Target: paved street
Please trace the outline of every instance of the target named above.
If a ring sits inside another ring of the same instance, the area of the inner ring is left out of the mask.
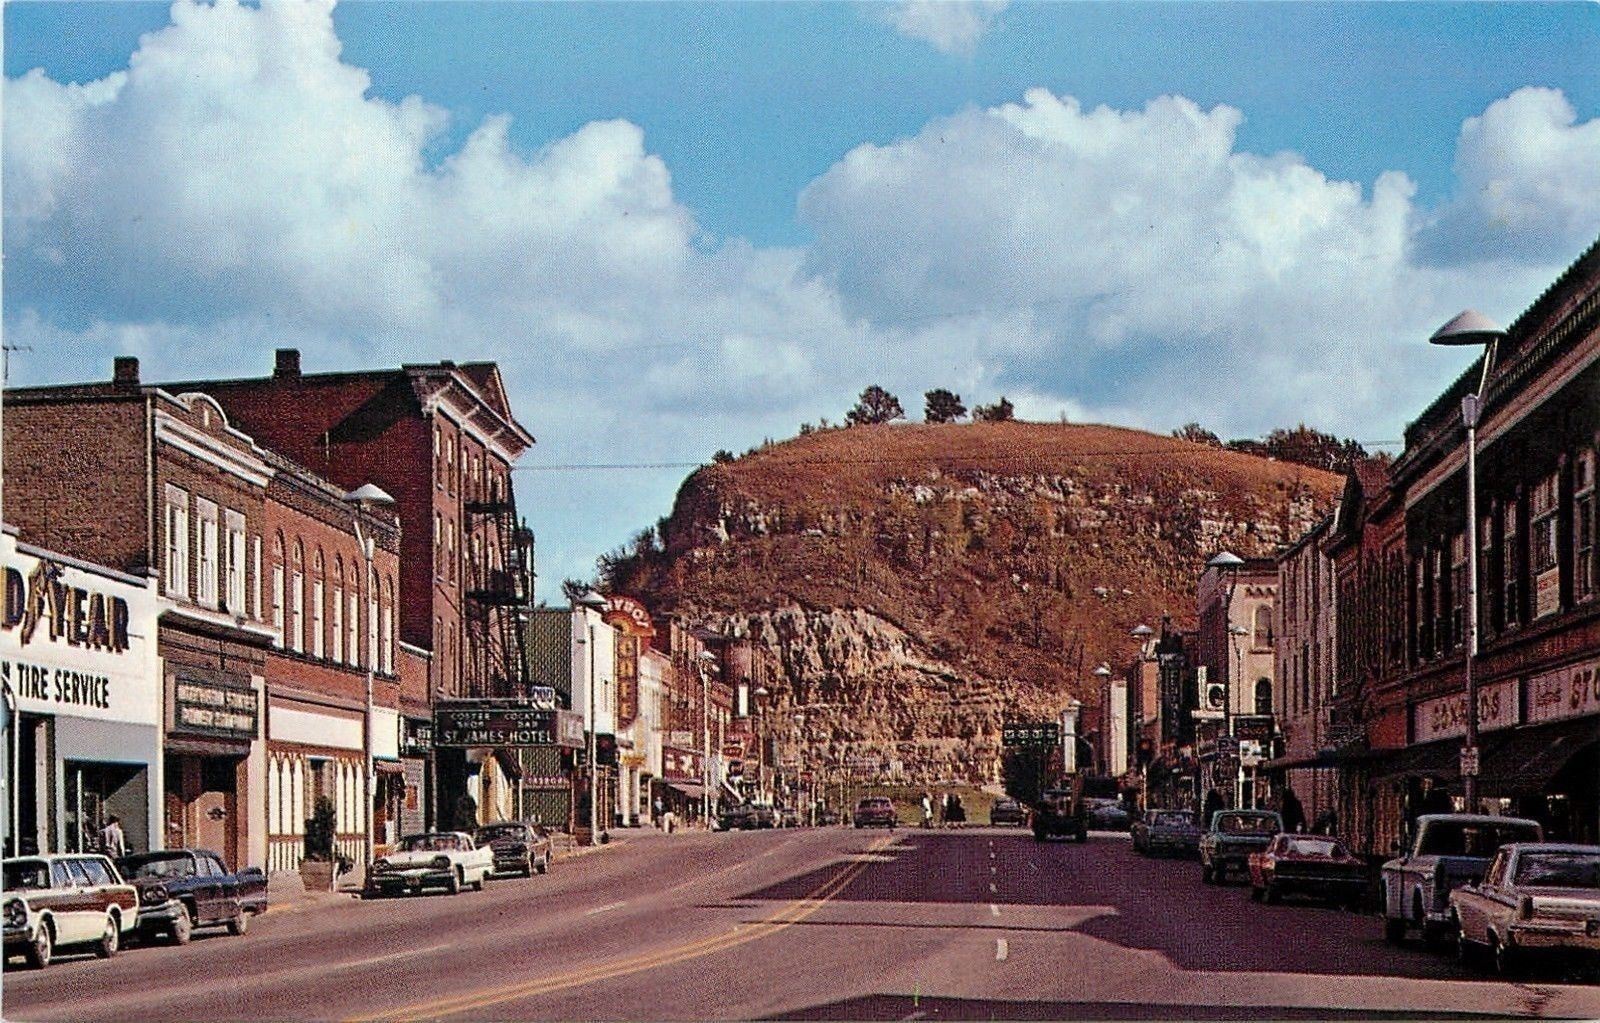
[[[625,844],[558,864],[549,877],[492,882],[485,892],[373,902],[339,901],[268,913],[242,938],[198,936],[189,947],[132,948],[111,962],[73,956],[42,972],[5,972],[6,1017],[19,1020],[757,1018],[1283,1018],[1386,1014],[1600,1016],[1600,988],[1535,980],[1514,984],[1474,977],[1438,953],[1384,946],[1377,920],[1309,904],[1255,905],[1244,887],[1203,888],[1193,862],[1141,859],[1121,836],[1095,835],[1087,845],[1036,845],[1027,834],[1009,830],[867,832],[831,829],[717,834],[638,834]]]

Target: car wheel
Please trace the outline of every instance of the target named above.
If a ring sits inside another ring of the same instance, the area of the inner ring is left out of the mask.
[[[101,937],[95,947],[95,954],[99,957],[108,959],[116,955],[120,948],[120,921],[115,915],[108,914],[105,921],[105,927]]]
[[[54,939],[51,929],[48,924],[41,923],[33,940],[25,950],[26,959],[30,966],[36,969],[42,969],[48,966],[52,960]]]
[[[1521,972],[1522,958],[1517,949],[1501,941],[1497,936],[1490,934],[1490,947],[1492,960],[1497,974],[1503,977],[1512,977]]]
[[[226,925],[227,932],[234,936],[242,936],[248,931],[248,918],[242,907],[237,908],[234,916],[229,919]]]
[[[1272,883],[1268,883],[1263,890],[1263,903],[1270,905],[1277,904],[1281,898],[1281,894],[1277,886]]]
[[[459,871],[453,871],[449,874],[446,886],[446,890],[448,894],[454,895],[459,893],[463,885],[463,880]]]
[[[1250,897],[1252,901],[1260,902],[1263,898],[1263,890],[1256,886],[1252,885],[1250,893]]]
[[[193,926],[193,922],[187,908],[180,908],[169,931],[170,938],[175,945],[186,945],[191,939]]]
[[[536,865],[536,869],[539,874],[545,874],[548,872],[550,865],[549,855],[547,853],[546,856],[540,859]]]
[[[1384,924],[1384,940],[1393,945],[1399,945],[1404,943],[1407,932],[1407,922],[1401,918],[1386,917]]]
[[[482,892],[485,888],[487,877],[487,873],[481,873],[472,886],[475,891]]]
[[[1203,884],[1212,885],[1217,883],[1216,875],[1212,866],[1202,861],[1201,866],[1201,879]]]

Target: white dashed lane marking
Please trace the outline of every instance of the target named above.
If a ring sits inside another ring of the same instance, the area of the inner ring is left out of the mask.
[[[997,944],[995,957],[996,961],[1005,961],[1008,957],[1009,952],[1007,939],[1002,938],[997,940]]]
[[[998,917],[1000,913],[999,905],[991,903],[989,908],[992,915]]]

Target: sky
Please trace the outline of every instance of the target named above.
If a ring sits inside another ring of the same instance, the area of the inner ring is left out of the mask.
[[[1390,440],[1472,357],[1424,343],[1435,326],[1469,305],[1509,323],[1600,233],[1600,4],[1067,4],[913,0],[878,3],[176,3],[11,3],[4,5],[4,326],[13,385],[108,377],[113,354],[139,355],[146,379],[268,373],[273,347],[300,347],[306,372],[449,358],[499,361],[519,419],[540,439],[518,471],[518,503],[537,533],[542,597],[667,512],[688,464],[793,434],[802,422],[839,421],[863,386],[882,383],[919,419],[924,390],[947,386],[972,404],[1010,396],[1023,418],[1103,422],[1164,431],[1194,419],[1227,437],[1303,422],[1369,442]],[[569,467],[672,462],[665,469]]]

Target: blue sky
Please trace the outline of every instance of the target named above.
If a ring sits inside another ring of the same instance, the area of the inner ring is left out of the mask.
[[[154,373],[263,372],[275,344],[300,344],[309,370],[428,357],[490,357],[504,362],[523,420],[542,439],[529,464],[700,459],[839,414],[865,383],[884,382],[919,409],[922,389],[952,385],[972,402],[1011,394],[1025,414],[1165,428],[1196,418],[1227,434],[1260,433],[1298,418],[1365,439],[1389,438],[1465,361],[1417,347],[1429,328],[1465,304],[1509,320],[1600,231],[1600,5],[1588,4],[708,4],[360,3],[286,11],[110,3],[5,5],[7,331],[12,340],[60,349],[62,358],[17,357],[15,381],[101,376],[117,351],[141,353]],[[666,512],[681,472],[522,474],[547,579],[586,573],[595,555]]]

